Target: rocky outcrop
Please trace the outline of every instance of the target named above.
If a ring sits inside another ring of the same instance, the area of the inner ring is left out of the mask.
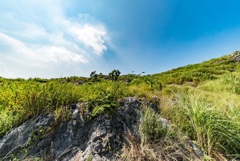
[[[101,114],[95,117],[92,117],[90,112],[83,113],[85,104],[84,102],[72,105],[68,107],[72,115],[69,121],[57,125],[53,115],[49,114],[43,114],[26,122],[20,126],[14,129],[7,135],[0,140],[0,160],[7,161],[16,159],[26,161],[36,160],[53,161],[109,161],[123,159],[120,158],[124,143],[130,147],[132,143],[129,139],[129,137],[134,138],[134,142],[140,145],[142,139],[139,130],[140,122],[142,114],[142,104],[133,97],[130,97],[123,100],[114,114],[109,115]],[[200,158],[204,156],[204,154],[190,139],[186,139],[186,143],[192,150],[195,158]],[[172,128],[167,119],[162,118],[159,116],[158,122],[163,125],[162,127],[167,130],[167,129]],[[158,113],[154,104],[159,102],[159,100],[154,100],[148,103],[143,101],[145,106]]]
[[[82,107],[78,104],[71,107],[72,113],[72,120],[62,124],[57,128],[53,128],[54,119],[52,115],[49,114],[45,115],[40,115],[39,117],[30,120],[13,130],[6,136],[0,140],[0,160],[10,160],[13,156],[22,160],[33,160],[37,158],[44,158],[44,160],[59,160],[63,161],[76,160],[82,161],[87,160],[97,161],[106,160],[113,160],[117,159],[119,153],[122,148],[123,144],[127,143],[125,139],[125,135],[128,134],[134,135],[136,138],[140,138],[139,129],[140,111],[141,103],[134,98],[128,98],[121,102],[119,109],[114,115],[100,115],[94,118],[89,119],[89,117],[80,113]]]
[[[231,55],[232,57],[232,61],[235,62],[240,62],[240,51],[236,51]]]
[[[0,159],[11,155],[12,154],[13,154],[20,151],[20,150],[25,148],[30,142],[30,141],[34,134],[39,133],[40,130],[42,130],[46,129],[50,126],[53,121],[53,116],[49,114],[47,115],[42,115],[36,118],[37,119],[32,119],[26,122],[17,128],[16,128],[13,130],[6,136],[0,140]]]

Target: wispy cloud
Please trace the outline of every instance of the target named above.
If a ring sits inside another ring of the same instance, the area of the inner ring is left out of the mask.
[[[79,43],[84,43],[84,45],[91,47],[96,54],[100,55],[105,51],[103,50],[107,50],[107,48],[104,44],[103,36],[104,38],[106,34],[107,33],[103,30],[105,29],[99,29],[95,27],[91,26],[87,24],[83,25],[85,26],[74,26],[70,28],[70,31],[73,37],[77,37],[76,38]]]
[[[7,68],[5,63],[1,62],[0,61],[0,66],[1,70],[0,71],[0,75],[3,75],[7,77],[13,77],[14,73],[12,72]]]
[[[0,2],[2,8],[0,20],[0,59],[6,69],[15,62],[15,66],[22,67],[25,71],[27,67],[41,68],[43,69],[50,68],[54,71],[58,67],[65,64],[69,66],[75,67],[76,65],[83,66],[87,64],[95,57],[101,56],[107,49],[106,43],[110,41],[106,28],[102,23],[96,22],[87,22],[84,17],[66,17],[64,7],[60,1],[55,0],[51,1],[43,0],[40,1],[20,0],[16,2],[10,0],[7,2]],[[14,77],[14,70],[10,75],[5,73],[0,73],[3,76],[10,77],[8,76]],[[28,74],[23,75],[23,77],[31,76],[32,70],[29,70]],[[89,14],[88,17],[92,17]]]

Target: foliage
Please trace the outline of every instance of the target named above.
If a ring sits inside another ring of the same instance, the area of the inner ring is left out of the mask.
[[[125,94],[124,95],[123,90],[124,92],[122,84],[117,82],[113,82],[111,88],[107,89],[100,89],[95,97],[91,97],[88,99],[87,100],[88,104],[88,108],[91,110],[92,108],[92,113],[93,117],[98,115],[102,113],[110,114],[114,113],[116,109],[119,105],[118,104],[118,99],[123,97]]]
[[[109,79],[115,81],[117,80],[121,73],[119,70],[113,70],[113,71],[109,73]]]
[[[92,73],[91,71],[90,78],[93,82],[96,82],[98,79],[98,73],[97,75],[96,71],[93,71]]]
[[[62,107],[58,107],[60,108],[56,108],[53,113],[54,117],[55,124],[56,126],[64,122],[68,121],[71,117],[71,113],[69,109],[65,107],[66,108]]]

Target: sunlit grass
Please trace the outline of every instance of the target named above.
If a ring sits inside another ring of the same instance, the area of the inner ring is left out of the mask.
[[[223,106],[217,106],[217,104],[206,102],[202,96],[194,93],[182,93],[177,95],[177,104],[174,110],[173,122],[179,126],[187,135],[191,137],[192,140],[196,140],[199,146],[203,148],[206,153],[210,156],[213,156],[219,152],[223,153],[227,156],[229,155],[239,157],[240,145],[240,128],[239,121],[237,118],[235,113],[230,112]],[[240,108],[238,107],[232,107],[235,108]]]

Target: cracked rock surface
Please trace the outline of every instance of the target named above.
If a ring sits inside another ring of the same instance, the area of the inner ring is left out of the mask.
[[[46,160],[57,160],[62,161],[77,160],[82,161],[91,159],[93,161],[104,161],[117,159],[124,143],[126,143],[125,136],[127,134],[131,134],[138,138],[140,137],[139,131],[140,109],[142,104],[134,98],[128,98],[121,102],[119,107],[115,114],[110,116],[106,115],[100,115],[90,120],[85,116],[80,115],[80,108],[79,104],[72,106],[72,119],[56,128],[44,136],[43,139],[37,141],[33,146],[29,146],[29,142],[36,136],[42,135],[39,131],[48,129],[54,121],[53,116],[49,114],[45,115],[41,115],[34,119],[29,120],[20,126],[14,129],[7,135],[0,140],[0,160],[9,160],[12,155],[14,155],[22,160],[33,160],[36,158],[43,158]]]

